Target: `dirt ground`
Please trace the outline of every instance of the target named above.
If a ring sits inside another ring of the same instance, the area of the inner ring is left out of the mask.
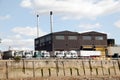
[[[68,77],[64,76],[66,77],[43,77],[45,78],[42,77],[38,78],[40,77],[36,78],[31,78],[17,79],[8,79],[11,80],[120,80],[120,76],[105,76],[97,77],[99,76],[95,77],[91,76],[93,77],[85,77],[81,76],[75,77]],[[1,80],[9,80],[7,79],[0,79]]]

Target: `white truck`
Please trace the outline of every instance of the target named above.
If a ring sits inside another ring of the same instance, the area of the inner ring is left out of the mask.
[[[101,51],[93,51],[81,50],[80,53],[80,57],[97,57],[101,56]]]
[[[46,51],[41,51],[41,54],[43,58],[50,58],[50,53]]]
[[[54,55],[55,55],[56,58],[64,58],[65,54],[64,56],[64,51],[55,51]]]
[[[65,52],[65,58],[77,58],[78,56],[76,51],[72,50],[71,51]]]

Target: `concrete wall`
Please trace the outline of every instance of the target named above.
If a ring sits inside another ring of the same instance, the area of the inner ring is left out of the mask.
[[[21,60],[20,62],[16,62],[11,60],[12,61],[2,61],[1,59],[0,64],[0,79],[8,79],[17,78],[15,79],[21,78],[25,78],[30,77],[28,78],[33,77],[31,78],[38,77],[54,77],[55,75],[55,77],[59,76],[57,77],[64,76],[75,76],[73,77],[82,76],[115,76],[120,75],[120,60],[90,60],[68,59],[65,60],[61,59],[58,60],[54,59],[49,59],[45,60]]]

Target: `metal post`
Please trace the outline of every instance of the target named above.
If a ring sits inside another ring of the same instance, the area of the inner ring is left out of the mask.
[[[33,68],[33,76],[35,79],[35,65],[34,61],[32,62]]]
[[[25,60],[23,58],[23,69],[22,70],[25,75],[26,70],[25,67]]]
[[[85,68],[83,60],[82,61],[82,65],[84,73],[84,75],[86,75],[85,70]]]
[[[104,75],[103,64],[102,59],[101,61],[101,66],[103,75]]]
[[[65,77],[65,72],[64,61],[61,62],[63,66],[63,71]]]
[[[92,69],[91,60],[89,60],[89,63],[90,73],[92,76]]]
[[[115,74],[116,76],[117,72],[116,74],[115,62],[113,60],[113,66]]]
[[[52,34],[53,30],[52,31],[53,27],[53,18],[52,14],[53,14],[51,10],[50,13],[50,28]]]
[[[6,60],[6,79],[8,79],[8,62]]]
[[[52,38],[52,53],[54,53],[54,45],[53,36],[52,32],[53,34],[53,13],[54,12],[50,11],[50,31]]]
[[[39,15],[37,13],[37,37],[39,37]]]

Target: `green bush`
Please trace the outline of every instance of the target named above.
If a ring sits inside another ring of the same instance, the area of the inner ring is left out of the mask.
[[[19,56],[15,56],[17,57],[14,57],[15,62],[19,62],[21,59],[21,57]]]

